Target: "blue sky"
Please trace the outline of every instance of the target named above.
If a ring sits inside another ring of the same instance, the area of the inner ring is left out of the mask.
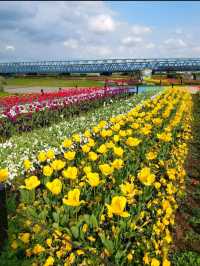
[[[128,21],[131,23],[137,23],[144,24],[161,27],[172,27],[176,26],[183,27],[194,26],[199,25],[200,2],[190,1],[145,1],[138,2],[124,1],[108,1],[108,5],[119,14],[120,18]]]
[[[6,1],[2,1],[0,5],[0,61],[45,60],[83,59],[108,58],[122,58],[195,57],[199,57],[200,53],[200,21],[199,17],[200,11],[200,2],[189,1],[185,2],[181,1],[155,1],[149,2],[142,1],[138,2],[124,1],[83,1],[79,2],[61,1],[56,2],[52,1],[16,1],[10,2]]]

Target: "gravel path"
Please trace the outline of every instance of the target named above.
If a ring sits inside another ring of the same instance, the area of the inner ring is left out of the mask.
[[[48,92],[57,91],[59,90],[59,87],[48,87],[50,88],[46,87],[5,87],[4,90],[9,93],[23,93],[21,94],[34,93],[41,92],[41,90],[42,88],[44,92]]]

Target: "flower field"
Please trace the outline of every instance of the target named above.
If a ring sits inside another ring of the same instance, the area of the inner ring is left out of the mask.
[[[171,86],[172,84],[175,85],[183,85],[181,84],[188,85],[196,85],[196,86],[200,84],[200,81],[198,80],[194,80],[182,78],[183,79],[179,78],[167,78],[159,77],[155,77],[149,78],[151,77],[145,77],[144,80],[146,84],[151,84],[156,85],[163,84],[165,86]]]
[[[130,108],[129,99],[123,101],[118,111],[105,113],[96,121],[89,120],[89,124],[79,128],[80,132],[69,131],[60,137],[60,144],[55,143],[54,149],[50,144],[37,152],[36,157],[23,160],[23,170],[19,168],[17,174],[18,178],[13,180],[14,190],[19,191],[16,210],[10,217],[9,224],[9,237],[8,250],[9,254],[25,260],[28,265],[119,265],[136,265],[167,266],[171,265],[169,253],[173,240],[172,231],[175,225],[175,215],[180,199],[184,196],[186,175],[185,162],[188,152],[188,141],[191,135],[192,97],[188,90],[183,88],[175,88],[162,91]],[[6,182],[12,174],[10,167],[0,169],[0,182]],[[108,105],[107,110],[115,109]]]
[[[44,127],[56,122],[65,117],[68,117],[74,113],[81,112],[89,108],[98,106],[106,99],[120,95],[123,96],[129,91],[125,88],[105,88],[80,88],[78,89],[66,89],[60,92],[55,92],[42,94],[35,94],[20,96],[9,96],[0,98],[0,122],[1,126],[0,131],[0,137],[5,138],[12,136],[15,132],[29,131],[35,128]]]
[[[128,97],[113,97],[107,100],[106,99],[96,108],[91,108],[86,112],[82,112],[77,115],[70,116],[67,120],[62,119],[62,121],[53,124],[49,127],[41,128],[34,130],[30,132],[20,132],[20,134],[15,134],[4,142],[0,144],[0,168],[9,168],[10,170],[9,181],[14,180],[21,179],[20,176],[24,169],[23,166],[23,161],[28,158],[32,160],[36,160],[36,154],[42,149],[48,150],[49,149],[53,149],[56,153],[60,153],[60,144],[66,137],[71,135],[72,133],[76,133],[84,130],[92,126],[95,126],[97,122],[103,119],[107,119],[111,116],[126,112],[138,103],[156,94],[161,90],[158,89],[154,89],[137,95],[132,95]]]
[[[58,99],[67,105],[68,104],[81,101],[87,99],[97,98],[100,97],[121,93],[121,91],[125,92],[128,90],[122,90],[121,88],[113,90],[112,88],[107,88],[106,90],[102,88],[98,88],[77,88],[76,90],[72,88],[64,89],[59,92],[55,92],[40,94],[39,93],[35,94],[31,94],[20,96],[10,96],[4,97],[0,99],[0,105],[5,111],[5,116],[9,111],[13,117],[19,115],[21,110],[21,113],[28,112],[32,112],[36,109],[33,107],[38,108],[38,112],[41,108],[48,107],[52,104],[56,105]],[[29,106],[24,106],[28,109],[22,109],[21,106],[23,107],[26,103]]]

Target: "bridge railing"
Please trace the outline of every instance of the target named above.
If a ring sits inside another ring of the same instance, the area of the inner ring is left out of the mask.
[[[27,62],[0,63],[0,74],[11,73],[87,73],[110,72],[125,72],[130,71],[141,70],[147,68],[158,71],[176,70],[179,71],[183,70],[184,71],[200,70],[200,58],[170,58],[166,59],[116,59],[94,60],[53,61]]]

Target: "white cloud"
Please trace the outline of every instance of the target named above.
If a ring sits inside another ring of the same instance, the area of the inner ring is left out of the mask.
[[[112,55],[112,49],[110,47],[101,45],[102,46],[94,45],[88,45],[87,47],[83,47],[82,51],[83,50],[84,52],[84,48],[87,54],[89,54],[89,57],[88,58],[92,57],[93,58],[99,58],[108,57]]]
[[[164,41],[164,46],[168,48],[175,49],[183,48],[187,47],[187,46],[186,42],[181,39],[171,38],[168,39]]]
[[[200,53],[200,46],[195,46],[195,48],[194,46],[192,50],[197,53]]]
[[[95,17],[90,18],[88,22],[89,26],[89,29],[94,32],[99,33],[113,32],[115,30],[116,26],[115,22],[110,15],[102,14],[99,15]]]
[[[95,50],[97,52],[97,56],[99,54],[101,56],[109,56],[111,53],[111,49],[108,47],[96,47]]]
[[[124,37],[126,38],[122,39],[122,44],[128,46],[134,46],[142,42],[142,38],[140,37],[132,36],[132,37],[130,36],[128,37]]]
[[[74,39],[69,39],[65,41],[64,40],[63,44],[65,47],[73,49],[77,49],[78,47],[78,41]]]
[[[178,36],[179,35],[183,34],[183,30],[181,28],[177,28],[176,30],[175,28],[175,32]]]
[[[151,42],[149,44],[148,42],[145,46],[145,48],[150,49],[155,48],[155,44]]]
[[[4,0],[0,6],[0,61],[27,60],[53,60],[103,58],[118,58],[161,57],[188,56],[199,56],[200,38],[198,34],[199,25],[193,26],[188,21],[188,26],[178,25],[173,28],[167,27],[159,27],[159,21],[154,21],[154,26],[147,24],[141,25],[133,16],[131,21],[118,11],[114,13],[114,9],[105,1],[98,1],[94,2],[90,1],[29,1],[28,3],[24,1],[17,1],[13,4]],[[127,5],[124,1],[123,5]]]
[[[137,25],[133,25],[131,28],[131,32],[136,35],[140,35],[150,33],[152,32],[152,29],[150,27]]]
[[[10,51],[15,51],[15,47],[12,45],[6,45],[5,48],[5,50]]]

